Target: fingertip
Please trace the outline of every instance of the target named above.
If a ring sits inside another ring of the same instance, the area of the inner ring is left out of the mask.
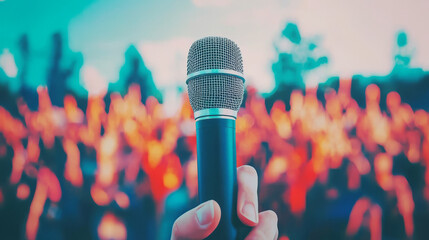
[[[249,202],[245,202],[241,207],[242,208],[238,209],[238,214],[237,214],[241,222],[248,226],[256,226],[258,223],[259,219],[258,214],[256,208],[253,203]]]
[[[218,203],[212,200],[209,200],[190,210],[178,218],[175,222],[173,226],[171,239],[197,239],[201,239],[205,238],[211,234],[215,230],[219,223],[221,215],[220,207]]]
[[[221,215],[221,209],[218,203],[214,200],[209,200],[212,202],[214,209],[214,215],[213,224],[215,225],[215,229],[216,228],[220,221]]]
[[[196,211],[195,214],[199,228],[204,229],[209,227],[213,222],[215,218],[215,209],[213,201],[207,201],[199,206]]]
[[[254,188],[257,189],[258,183],[258,175],[256,169],[249,165],[244,165],[237,168],[237,177],[239,182],[247,183],[252,190]]]
[[[237,203],[237,214],[241,222],[247,225],[252,227],[257,225],[259,221],[258,210],[258,199],[257,194],[258,180],[258,176],[256,170],[252,167],[248,165],[243,165],[237,169],[238,188]]]
[[[220,221],[221,215],[221,210],[219,205],[216,201],[212,200],[210,200],[200,205],[209,206],[210,208],[211,213],[212,215],[210,221],[211,222],[201,229],[205,229],[206,230],[202,231],[198,238],[205,238],[209,236],[217,227]],[[198,216],[198,212],[197,210],[197,214]]]

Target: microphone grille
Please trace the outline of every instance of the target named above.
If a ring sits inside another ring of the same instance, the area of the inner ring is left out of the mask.
[[[205,109],[212,108],[223,108],[238,111],[243,99],[244,87],[243,80],[235,76],[222,74],[210,74],[195,77],[188,81],[188,87],[189,99],[194,112]],[[191,46],[188,54],[187,71],[187,75],[204,70],[215,69],[232,70],[238,72],[243,73],[243,67],[241,53],[237,45],[232,41],[226,38],[218,37],[208,37],[195,41]]]
[[[188,55],[187,70],[187,74],[203,70],[212,69],[228,69],[243,73],[242,57],[241,56],[240,50],[236,44],[232,41],[227,38],[219,37],[206,37],[201,39],[194,42],[190,48]]]

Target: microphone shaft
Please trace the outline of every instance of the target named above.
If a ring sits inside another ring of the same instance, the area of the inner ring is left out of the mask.
[[[236,145],[235,120],[229,119],[216,118],[214,119],[207,119],[196,121],[197,152],[198,164],[198,181],[199,199],[200,203],[210,200],[214,200],[220,205],[221,211],[221,217],[219,225],[215,230],[207,239],[214,239],[233,240],[237,238],[237,230],[240,225],[236,210],[237,200],[237,185],[236,162]]]

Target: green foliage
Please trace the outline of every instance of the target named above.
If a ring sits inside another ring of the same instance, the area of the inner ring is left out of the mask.
[[[407,34],[404,32],[402,31],[398,33],[397,38],[397,43],[398,47],[403,47],[407,45]]]
[[[295,44],[299,44],[301,41],[301,36],[298,28],[296,24],[292,23],[288,23],[283,31],[282,30],[282,35],[287,38],[293,43]]]
[[[120,71],[119,80],[115,83],[111,83],[109,87],[109,91],[116,91],[122,94],[120,95],[125,95],[128,90],[129,86],[134,83],[140,85],[142,101],[145,102],[149,96],[153,96],[158,99],[158,101],[162,102],[162,96],[160,92],[155,85],[152,75],[150,71],[146,66],[141,55],[135,46],[131,45],[125,52],[125,62]]]
[[[276,85],[276,89],[282,85],[294,86],[298,88],[304,88],[305,84],[304,83],[306,73],[328,63],[328,57],[322,54],[323,50],[319,46],[319,39],[316,37],[302,37],[299,31],[298,26],[294,23],[287,23],[285,28],[282,32],[281,39],[275,43],[275,48],[278,58],[276,62],[272,64],[272,72],[273,70]],[[286,50],[283,46],[287,46]]]
[[[395,60],[395,68],[396,70],[406,68],[408,68],[411,60],[412,55],[412,51],[408,45],[408,38],[406,33],[402,31],[400,31],[397,35],[396,44],[397,44],[396,48],[395,57],[394,62]]]

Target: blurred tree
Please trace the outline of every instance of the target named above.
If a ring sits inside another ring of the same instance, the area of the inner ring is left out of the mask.
[[[401,71],[409,68],[410,62],[412,58],[413,53],[413,49],[409,46],[408,42],[408,38],[407,34],[403,31],[401,31],[397,33],[396,40],[396,45],[394,51],[394,67],[393,71]]]
[[[52,60],[51,61],[52,44],[47,44],[47,40],[51,38],[52,34],[56,32],[60,32],[63,40],[63,52],[62,63],[66,68],[70,66],[72,61],[76,61],[75,54],[67,48],[67,33],[69,30],[70,21],[81,14],[83,10],[87,8],[96,1],[92,0],[59,1],[51,0],[30,1],[26,0],[0,1],[0,49],[6,48],[9,49],[15,59],[18,70],[18,74],[17,79],[13,78],[9,78],[9,86],[13,86],[16,81],[16,91],[20,90],[20,81],[25,78],[25,90],[28,94],[35,90],[38,86],[46,86]],[[83,58],[78,58],[73,70],[66,83],[66,87],[81,97],[85,97],[88,94],[79,82],[79,63],[83,62]],[[26,62],[24,62],[22,51],[25,47],[26,43],[28,47]],[[22,75],[21,69],[24,63],[27,64],[25,74]]]
[[[63,40],[68,38],[66,36],[64,39],[60,32],[57,32],[52,35],[52,55],[48,69],[47,78],[47,83],[48,91],[52,104],[56,106],[63,106],[63,100],[66,93],[67,89],[71,89],[81,95],[82,93],[86,92],[78,82],[77,74],[82,65],[82,58],[80,54],[71,52],[66,41]],[[74,80],[72,83],[68,80]]]
[[[125,62],[123,66],[120,71],[120,75],[118,81],[109,85],[109,92],[115,91],[120,93],[121,95],[125,95],[127,91],[129,86],[135,83],[140,86],[141,94],[141,99],[144,104],[147,98],[151,96],[155,97],[159,102],[162,102],[162,96],[160,92],[156,87],[154,82],[150,71],[145,65],[142,57],[135,46],[131,45],[125,52]]]
[[[272,65],[272,70],[274,74],[275,86],[269,97],[266,98],[266,106],[269,111],[276,100],[281,100],[285,103],[286,109],[289,109],[289,101],[291,92],[295,89],[304,89],[306,84],[313,85],[325,80],[320,72],[315,72],[319,67],[328,63],[328,57],[324,55],[324,50],[319,46],[320,38],[316,37],[302,37],[297,25],[294,23],[287,23],[278,40],[274,42],[275,51],[278,57],[276,61]],[[308,83],[304,83],[306,79]]]
[[[429,97],[429,74],[420,67],[413,66],[413,57],[416,51],[416,49],[408,35],[405,31],[399,31],[395,37],[395,42],[393,50],[393,66],[392,71],[388,77],[384,87],[380,87],[382,96],[393,90],[397,91],[401,95],[401,100],[411,105],[415,109],[417,108],[428,109],[427,100]]]
[[[30,49],[29,39],[27,34],[22,34],[18,41],[19,54],[17,54],[17,63],[19,67],[18,70],[17,81],[19,79],[20,93],[24,100],[27,104],[30,109],[34,111],[37,110],[38,104],[38,96],[36,90],[28,85],[27,78],[29,69]]]
[[[58,31],[52,35],[52,53],[51,57],[48,61],[48,70],[41,68],[47,75],[43,75],[48,83],[35,81],[36,72],[41,69],[34,70],[35,67],[40,67],[41,62],[45,62],[44,58],[40,61],[40,52],[36,51],[30,44],[29,36],[25,33],[20,36],[17,43],[17,51],[15,57],[18,73],[15,81],[19,89],[19,93],[27,103],[31,110],[37,110],[38,104],[38,95],[35,89],[41,85],[47,85],[50,96],[53,104],[57,106],[62,106],[64,96],[69,89],[69,92],[82,97],[86,96],[87,92],[79,82],[79,69],[81,68],[83,61],[82,55],[71,51],[68,47],[67,41],[64,41],[65,38]]]
[[[21,66],[19,70],[19,76],[18,74],[19,79],[23,85],[26,83],[27,74],[28,70],[29,58],[30,47],[29,43],[28,36],[27,34],[23,34],[19,39],[18,41],[18,45],[20,50],[21,60],[22,61]]]
[[[328,63],[328,58],[323,54],[323,50],[319,46],[319,38],[315,37],[311,37],[303,38],[300,33],[297,25],[293,23],[287,23],[285,28],[282,32],[281,38],[275,42],[274,46],[278,57],[277,61],[272,66],[275,79],[276,90],[283,85],[293,86],[295,88],[304,88],[305,86],[304,80],[306,74],[320,66]]]
[[[411,44],[407,33],[403,31],[399,31],[396,36],[394,49],[393,50],[393,66],[392,71],[389,77],[390,80],[396,82],[418,82],[424,77],[425,73],[422,68],[416,67],[412,64],[413,57],[416,51],[415,47]]]

